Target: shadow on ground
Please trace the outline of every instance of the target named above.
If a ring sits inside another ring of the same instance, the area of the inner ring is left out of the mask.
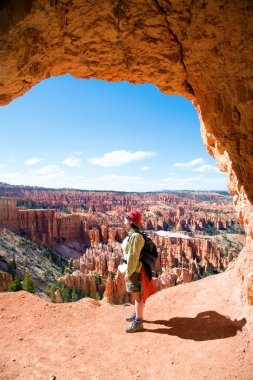
[[[215,311],[207,311],[198,314],[195,318],[179,317],[172,318],[169,320],[160,320],[150,321],[146,320],[143,322],[147,323],[165,326],[167,328],[149,329],[144,330],[152,333],[169,334],[167,335],[177,336],[183,339],[189,339],[199,341],[222,339],[228,338],[236,335],[238,330],[241,331],[247,320],[244,318],[240,320],[232,320],[228,317],[220,314]]]

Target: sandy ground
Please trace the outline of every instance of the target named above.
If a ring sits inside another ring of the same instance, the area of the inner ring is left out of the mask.
[[[124,316],[133,310],[131,306],[114,306],[88,299],[84,299],[72,304],[51,304],[31,294],[24,292],[0,294],[0,379],[64,379],[68,380],[99,379],[182,380],[186,379],[195,380],[206,379],[223,380],[228,379],[253,380],[253,306],[244,305],[241,300],[241,285],[235,271],[229,269],[227,272],[188,284],[177,286],[163,291],[150,298],[146,303],[144,331],[132,334],[125,333],[123,328],[126,324]]]

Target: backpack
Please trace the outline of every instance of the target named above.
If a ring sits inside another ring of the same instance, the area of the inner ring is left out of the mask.
[[[147,274],[150,280],[152,279],[152,271],[154,271],[157,262],[158,256],[157,248],[155,244],[152,240],[147,234],[143,232],[139,232],[143,237],[145,241],[144,246],[141,251],[140,256],[140,260],[144,266]]]

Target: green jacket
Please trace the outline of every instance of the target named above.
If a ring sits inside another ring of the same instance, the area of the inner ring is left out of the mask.
[[[125,275],[129,277],[135,272],[140,272],[142,263],[139,261],[140,253],[145,243],[145,241],[141,234],[136,231],[137,230],[131,229],[125,239],[123,240],[122,245],[124,260],[126,260],[127,264],[127,269],[125,273]]]

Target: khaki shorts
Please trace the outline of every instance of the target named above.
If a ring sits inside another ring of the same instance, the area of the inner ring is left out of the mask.
[[[136,272],[135,272],[129,277],[129,281],[127,283],[126,281],[126,286],[127,292],[141,292],[141,288],[140,273]]]

